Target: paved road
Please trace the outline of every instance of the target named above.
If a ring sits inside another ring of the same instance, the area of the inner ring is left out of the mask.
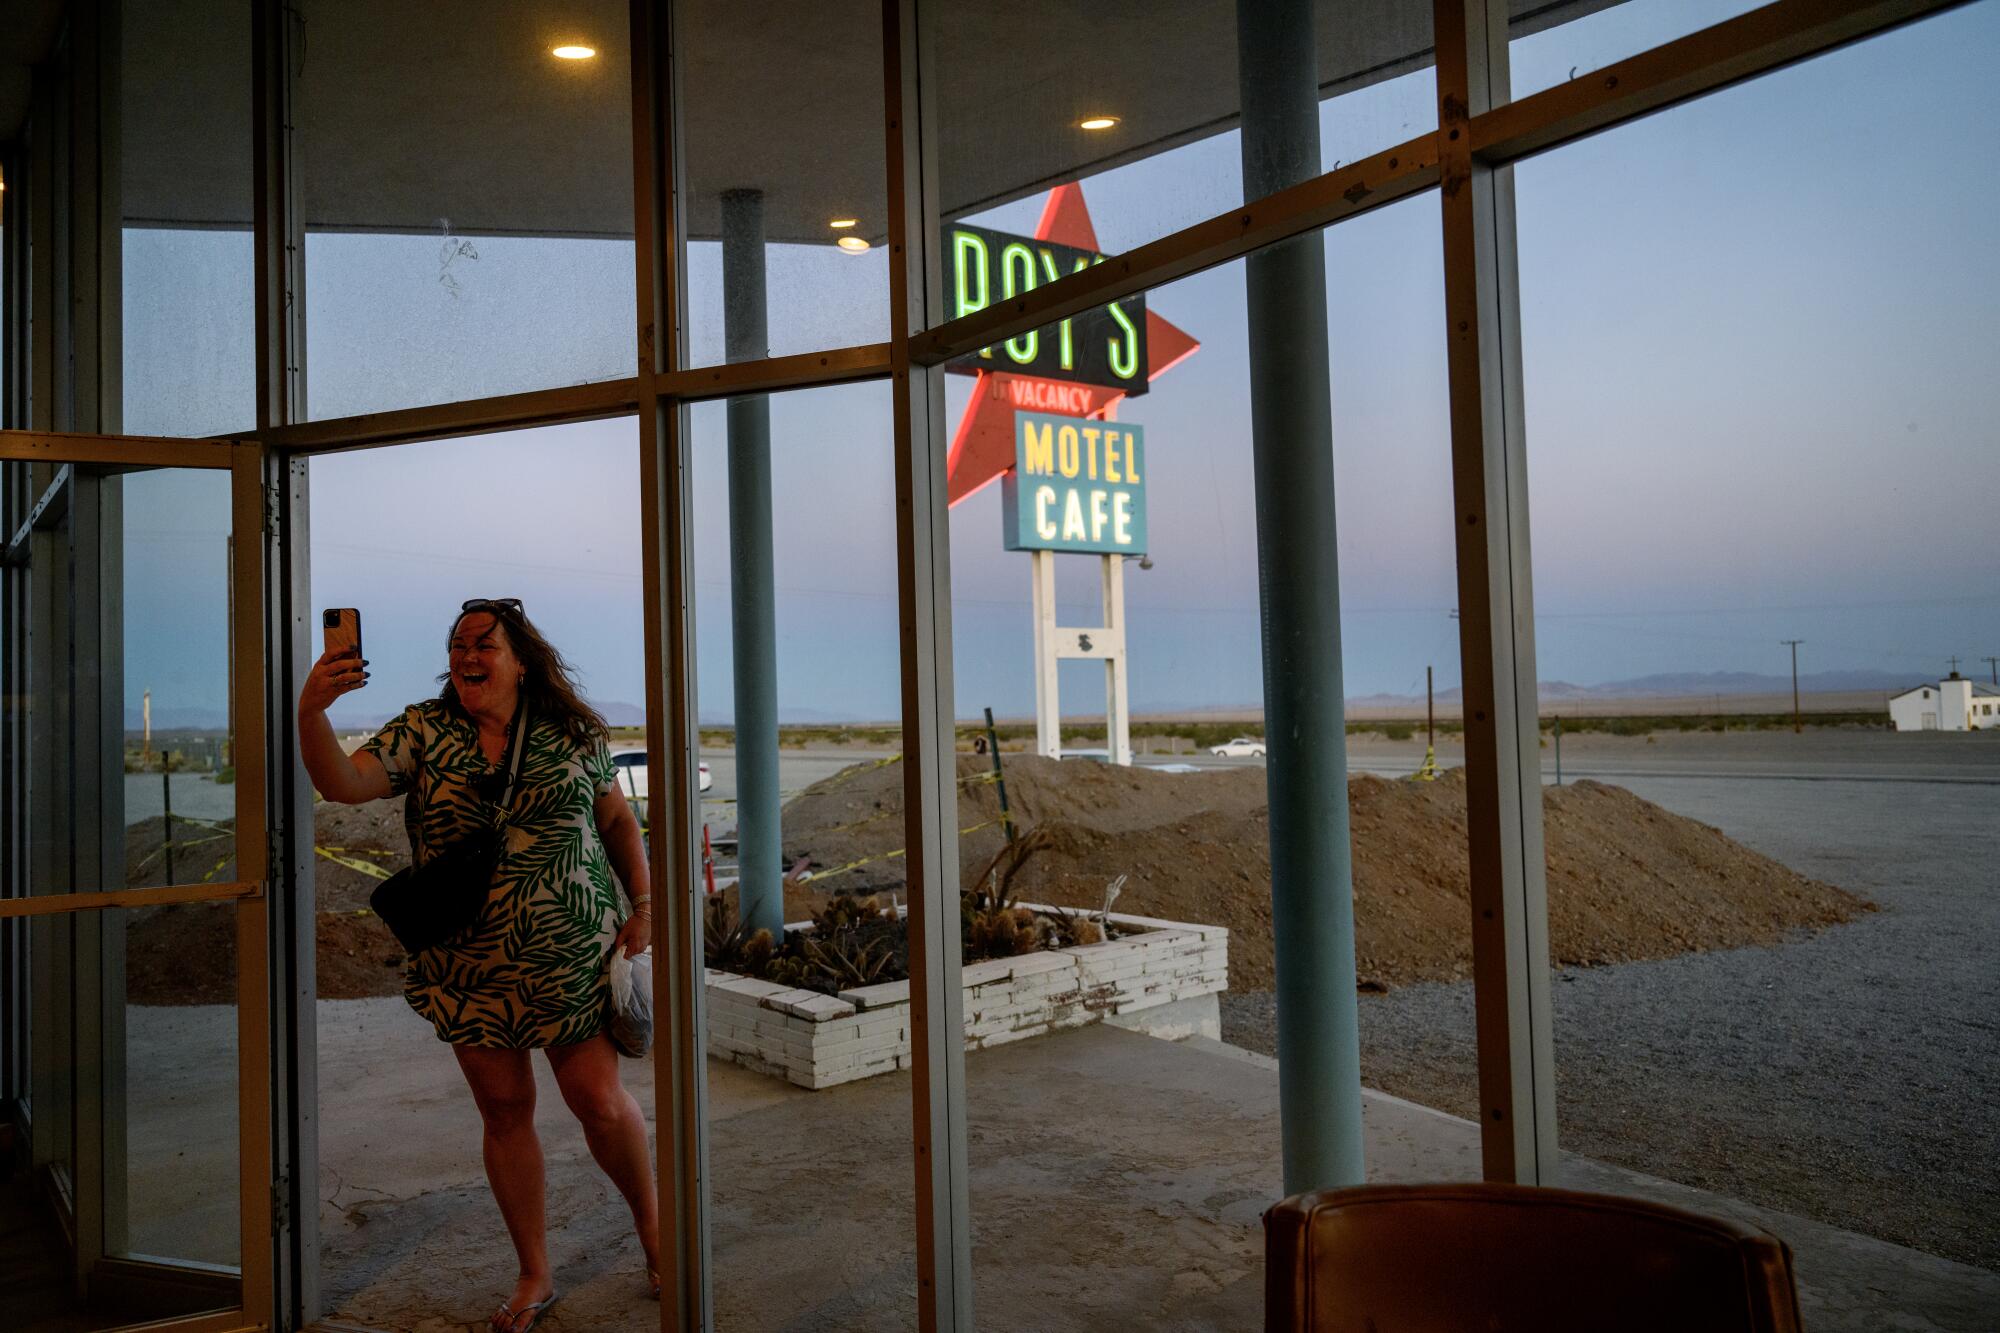
[[[1589,778],[1608,781],[1668,777],[1748,780],[1825,781],[2000,785],[2000,734],[1910,734],[1858,731],[1711,733],[1661,733],[1650,739],[1590,734],[1566,736],[1560,749],[1563,780]],[[1355,770],[1397,775],[1413,771],[1421,761],[1422,743],[1390,743],[1363,736],[1350,747],[1350,761]],[[1463,763],[1463,748],[1452,741],[1439,745],[1438,763],[1448,766]],[[1545,743],[1541,755],[1544,781],[1554,781],[1557,765],[1556,747]]]
[[[205,774],[177,773],[171,775],[173,809],[176,814],[205,819],[233,818],[236,787],[232,785],[218,785]],[[160,774],[152,773],[125,775],[125,817],[128,825],[163,813],[165,795]]]

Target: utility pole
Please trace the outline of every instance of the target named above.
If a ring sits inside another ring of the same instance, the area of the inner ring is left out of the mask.
[[[1416,781],[1435,781],[1437,776],[1435,753],[1435,725],[1433,679],[1433,667],[1426,665],[1427,720],[1427,749],[1422,765],[1411,777]]]
[[[1982,659],[1988,661],[1992,674],[1992,683],[2000,687],[2000,657],[1989,656]]]
[[[1792,682],[1794,722],[1795,735],[1802,731],[1800,712],[1797,661],[1797,648],[1804,640],[1793,639],[1780,642],[1791,647],[1792,665]]]

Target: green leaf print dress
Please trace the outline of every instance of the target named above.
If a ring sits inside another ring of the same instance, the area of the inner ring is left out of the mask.
[[[473,926],[441,945],[415,954],[405,971],[405,998],[451,1044],[498,1048],[536,1048],[584,1041],[603,1030],[606,1013],[606,961],[622,915],[622,899],[594,818],[595,798],[616,789],[614,765],[602,740],[579,747],[554,722],[532,717],[510,812],[480,799],[471,783],[494,770],[478,747],[476,726],[435,699],[410,706],[361,747],[380,761],[396,794],[405,795],[405,818],[414,860],[420,864],[490,822],[504,828],[504,847],[489,897]]]

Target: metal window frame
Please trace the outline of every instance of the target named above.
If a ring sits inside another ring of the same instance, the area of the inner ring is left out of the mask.
[[[912,1130],[918,1323],[925,1333],[974,1327],[959,913],[959,858],[951,621],[950,532],[945,479],[950,438],[942,366],[922,364],[914,354],[920,335],[944,319],[938,185],[935,5],[915,0],[883,0],[883,59],[886,144],[896,526],[909,957]]]
[[[639,423],[648,765],[656,778],[648,827],[654,913],[655,1013],[655,1161],[659,1202],[662,1328],[712,1328],[712,1252],[705,1054],[705,986],[698,953],[704,926],[697,829],[700,825],[695,656],[695,585],[688,419],[683,401],[671,391],[686,332],[686,235],[681,208],[684,166],[677,127],[676,6],[634,0],[630,10],[635,188],[635,302],[639,375],[632,385]]]
[[[1442,176],[1440,198],[1467,790],[1467,828],[1483,1175],[1488,1179],[1531,1184],[1552,1183],[1557,1159],[1544,846],[1512,166],[1479,161],[1472,152],[1468,121],[1508,98],[1507,0],[1438,0],[1434,12]]]
[[[269,1327],[273,1285],[273,1198],[261,1164],[271,1159],[271,1067],[266,808],[265,648],[262,615],[265,560],[261,541],[233,541],[227,573],[235,606],[260,608],[260,614],[238,618],[231,628],[238,773],[235,796],[237,882],[64,893],[0,898],[0,919],[116,923],[118,928],[96,932],[114,940],[122,936],[122,915],[103,910],[172,902],[232,901],[236,939],[239,1252],[235,1307],[149,1323],[144,1327],[175,1333],[220,1333]],[[170,467],[226,471],[230,476],[232,536],[259,536],[266,526],[265,450],[257,443],[139,438],[0,430],[0,464],[53,470],[54,478],[25,525],[21,544],[50,537],[37,529],[36,515],[53,522],[60,516],[59,490],[73,506],[87,474],[143,467]],[[104,1210],[85,1203],[88,1196],[120,1185],[83,1169],[94,1135],[75,1143],[79,1172],[70,1183],[79,1245],[104,1250]],[[82,1068],[75,1098],[102,1101],[122,1090],[87,1083]],[[99,984],[93,974],[69,984]],[[95,1134],[104,1133],[101,1106]],[[174,1267],[148,1262],[150,1271]]]
[[[249,94],[252,170],[256,449],[239,461],[240,492],[247,503],[253,483],[260,508],[238,525],[233,554],[245,556],[246,577],[232,592],[237,615],[251,607],[262,619],[262,659],[255,666],[259,695],[245,689],[246,661],[238,661],[233,706],[239,774],[250,750],[241,741],[253,719],[270,744],[258,746],[260,823],[270,843],[263,851],[271,891],[262,928],[267,953],[266,1066],[269,1182],[266,1309],[278,1327],[301,1327],[319,1316],[318,1092],[313,788],[303,768],[291,706],[317,652],[310,610],[309,471],[304,457],[292,457],[271,444],[274,433],[305,414],[307,383],[303,209],[295,142],[294,77],[304,53],[303,17],[287,0],[251,0]]]
[[[304,660],[305,460],[320,453],[623,415],[640,418],[650,761],[671,775],[673,820],[654,821],[652,854],[662,954],[686,965],[664,969],[659,1087],[672,1101],[661,1131],[662,1236],[673,1235],[675,1299],[663,1303],[661,1327],[707,1327],[710,1316],[700,988],[690,960],[699,931],[689,838],[696,823],[686,406],[692,402],[881,378],[894,384],[903,719],[916,757],[907,782],[913,883],[935,891],[955,879],[955,838],[949,817],[950,631],[938,366],[948,359],[1442,185],[1455,503],[1463,518],[1459,565],[1467,697],[1493,700],[1469,735],[1475,892],[1499,923],[1476,962],[1485,1172],[1501,1179],[1540,1179],[1554,1152],[1544,1000],[1537,1018],[1534,974],[1547,949],[1531,779],[1534,677],[1508,164],[1966,2],[1962,0],[1781,0],[1516,102],[1505,98],[1505,5],[1487,0],[1438,0],[1440,119],[1437,129],[1272,196],[1249,202],[999,306],[949,321],[937,302],[935,142],[922,54],[934,3],[885,0],[883,28],[892,288],[889,342],[705,368],[685,368],[685,275],[670,2],[632,1],[636,291],[640,360],[631,378],[320,421],[306,420],[296,170],[290,135],[290,21],[283,0],[257,0],[254,9],[258,418],[249,443],[65,438],[76,462],[161,464],[226,448],[238,498],[237,525],[263,534],[258,557],[233,566],[237,605],[263,608],[267,628],[253,653],[238,640],[239,736],[259,735],[254,799],[239,785],[240,863],[265,865],[264,819],[285,855],[272,868],[310,908],[311,866],[296,854],[309,819],[282,724]],[[937,914],[913,915],[914,1102],[921,1324],[927,1328],[971,1326],[962,1057],[955,1040],[957,954]],[[245,1123],[274,1127],[272,1103],[248,1104],[269,1078],[290,1131],[286,1162],[246,1138],[244,1162],[270,1161],[287,1199],[310,1198],[310,1030],[310,913],[272,930],[266,896],[241,895],[238,926],[265,966],[295,961],[277,1064],[253,1065],[245,1042]],[[10,270],[11,425],[75,424],[56,406],[74,384],[52,353],[69,340],[67,231],[33,208]],[[285,1287],[250,1286],[250,1230],[245,1230],[245,1311],[256,1297],[279,1323],[316,1314],[312,1209],[294,1206],[279,1263]],[[37,117],[38,161],[49,162],[62,127]]]

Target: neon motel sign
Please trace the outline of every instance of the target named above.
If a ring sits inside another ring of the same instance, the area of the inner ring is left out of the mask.
[[[1062,382],[1111,388],[1131,397],[1148,391],[1147,322],[1142,293],[1063,320],[1051,328],[1034,330],[947,363],[948,370],[964,373],[999,371],[1038,378],[1041,401],[1033,405],[1079,414],[1091,409],[1092,396],[1081,390],[1062,391]],[[946,246],[951,265],[954,317],[967,315],[1103,261],[1103,254],[1050,240],[1004,233],[964,223],[947,227]]]
[[[1145,554],[1147,549],[1144,427],[1031,412],[1016,412],[1016,466],[1002,478],[1003,536],[1007,550],[1043,550],[1108,554]]]

